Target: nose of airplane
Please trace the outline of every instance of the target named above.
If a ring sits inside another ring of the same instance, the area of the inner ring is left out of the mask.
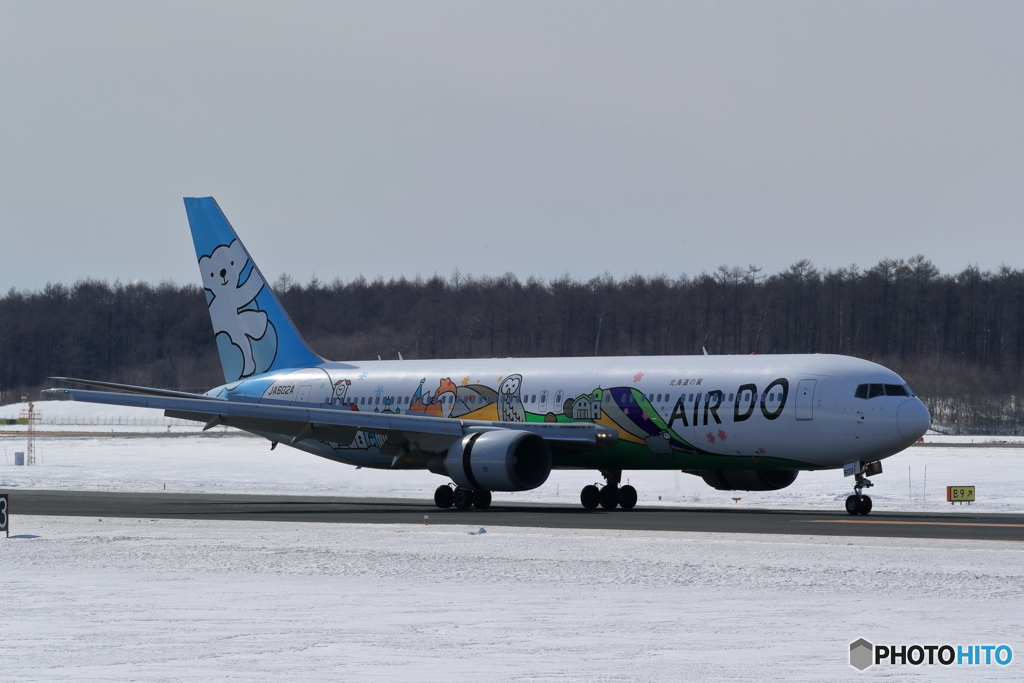
[[[897,428],[901,436],[912,443],[924,435],[930,425],[930,415],[927,408],[919,398],[913,398],[899,405],[896,416]]]

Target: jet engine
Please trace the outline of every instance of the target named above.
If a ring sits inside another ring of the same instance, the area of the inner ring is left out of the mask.
[[[688,473],[701,476],[708,485],[719,490],[770,491],[785,488],[794,482],[798,474],[798,470],[787,470],[777,469],[775,470],[709,470],[687,471]]]
[[[506,429],[473,433],[466,436],[451,446],[445,455],[432,457],[428,464],[430,471],[449,476],[460,488],[494,491],[521,491],[537,488],[546,481],[551,471],[552,463],[550,449],[543,438],[530,432]]]

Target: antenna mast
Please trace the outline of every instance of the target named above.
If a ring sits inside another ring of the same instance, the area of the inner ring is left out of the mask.
[[[19,418],[25,421],[27,426],[26,435],[27,439],[26,448],[26,465],[36,465],[35,448],[35,423],[39,420],[41,416],[40,412],[34,410],[34,402],[29,402],[27,411],[24,409],[20,411]]]

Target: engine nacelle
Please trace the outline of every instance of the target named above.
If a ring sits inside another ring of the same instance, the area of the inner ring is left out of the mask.
[[[449,475],[457,485],[464,488],[493,491],[521,491],[537,488],[546,481],[551,471],[552,463],[550,449],[543,438],[530,432],[504,429],[470,434],[451,446],[442,460],[443,474]]]
[[[708,485],[718,490],[770,491],[784,488],[792,484],[798,476],[798,470],[702,470],[689,472],[702,477]]]

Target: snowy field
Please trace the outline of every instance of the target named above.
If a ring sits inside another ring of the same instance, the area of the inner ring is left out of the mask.
[[[37,466],[15,467],[14,452],[25,450],[25,425],[0,425],[0,487],[98,490],[254,493],[432,498],[433,490],[446,479],[425,471],[384,471],[352,468],[281,446],[271,452],[267,441],[222,426],[204,434],[197,423],[164,418],[159,411],[64,401],[47,401],[34,404],[42,417],[36,442]],[[875,487],[869,490],[876,510],[983,512],[1024,512],[1024,446],[1024,438],[968,436],[959,437],[928,434],[925,446],[916,446],[883,462],[884,474],[874,477]],[[840,509],[852,489],[852,478],[844,478],[840,471],[802,472],[792,486],[777,492],[721,492],[710,488],[699,478],[676,471],[650,472],[626,471],[623,476],[638,490],[640,504],[707,507],[732,506],[783,508]],[[530,492],[493,494],[496,503],[520,501],[575,503],[583,486],[601,479],[596,471],[554,471],[545,486]],[[946,485],[976,485],[978,503],[954,507],[945,501]],[[0,420],[16,419],[28,404],[0,406]]]
[[[265,493],[383,497],[432,498],[433,490],[446,479],[425,471],[389,471],[361,469],[328,461],[282,445],[271,452],[267,441],[235,432],[180,436],[108,435],[36,438],[37,465],[15,467],[14,452],[26,450],[24,436],[0,435],[0,487],[93,490],[205,492],[228,493]],[[873,478],[876,486],[870,490],[875,510],[982,512],[1024,512],[1024,447],[933,446],[912,448],[883,462],[884,473]],[[843,478],[841,471],[802,472],[792,486],[776,492],[728,492],[711,489],[700,478],[676,471],[643,472],[627,471],[623,475],[639,492],[639,503],[699,507],[733,506],[777,508],[840,509],[852,486],[852,478]],[[535,491],[493,494],[496,503],[520,501],[578,503],[580,488],[601,478],[596,471],[554,471],[546,484]],[[968,506],[945,503],[946,485],[977,485],[978,502]]]
[[[485,535],[467,527],[72,518],[17,516],[15,497],[11,539],[0,539],[0,567],[4,598],[3,681],[656,681],[1017,680],[1024,645],[1024,547],[1014,543],[659,532],[552,530],[489,526]],[[166,436],[167,425],[148,425],[159,434],[144,434],[137,424],[106,426],[91,436],[41,436],[36,440],[37,466],[14,466],[14,451],[26,449],[23,434],[0,434],[0,488],[33,489],[278,493],[429,498],[442,478],[425,472],[357,470],[235,432]],[[888,460],[872,492],[876,510],[1024,511],[1022,449],[977,444],[916,447]],[[693,476],[675,472],[625,473],[640,494],[640,504],[839,509],[851,483],[838,472],[802,473],[793,486],[775,493],[717,492]],[[880,644],[1009,644],[1016,658],[1009,667],[875,667],[861,674],[847,665],[849,642],[861,637]],[[558,472],[537,491],[495,495],[496,501],[578,502],[579,488],[597,478],[596,472]],[[954,508],[943,500],[946,484],[978,486],[978,504]],[[95,413],[93,421],[117,418]]]
[[[0,541],[0,573],[4,578],[4,681],[717,681],[966,680],[1021,680],[1018,659],[1024,652],[1024,548],[1011,543],[642,532],[550,530],[493,527],[476,536],[464,527],[445,527],[14,517],[14,537]],[[848,644],[861,636],[875,643],[1005,643],[1014,648],[1015,661],[1008,667],[875,667],[861,674],[847,665]]]

